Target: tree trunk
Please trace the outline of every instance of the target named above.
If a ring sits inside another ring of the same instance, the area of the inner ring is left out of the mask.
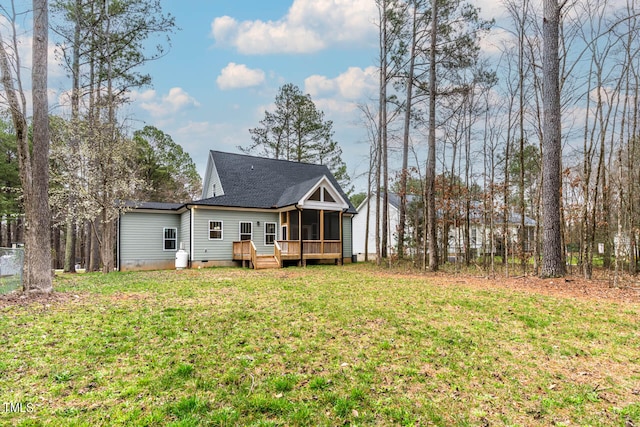
[[[436,92],[437,88],[436,61],[437,36],[438,20],[438,1],[432,1],[432,26],[431,33],[430,54],[429,103],[429,119],[428,142],[428,155],[426,169],[426,185],[427,221],[427,233],[429,257],[429,269],[432,271],[437,271],[439,266],[438,255],[435,200],[436,154]]]
[[[9,58],[4,46],[4,41],[0,38],[0,68],[5,95],[10,109],[17,141],[18,156],[25,214],[25,262],[23,288],[24,292],[43,293],[52,293],[50,215],[48,199],[49,171],[49,128],[47,88],[48,18],[48,5],[46,0],[33,0],[32,81],[32,103],[33,109],[32,138],[30,146],[26,116],[26,101],[22,87],[20,72],[21,68],[15,36],[13,46],[16,64],[14,68],[9,65]],[[12,69],[16,70],[16,76],[12,77]],[[13,87],[16,80],[17,88]]]
[[[90,221],[85,221],[83,233],[84,249],[83,261],[83,265],[86,272],[90,271],[90,263],[92,251],[92,234],[91,225]]]
[[[72,126],[76,128],[79,117],[80,89],[80,67],[81,19],[81,15],[82,5],[81,0],[75,0],[75,17],[74,40],[72,64],[72,82],[71,105]],[[76,235],[77,231],[76,227],[75,208],[76,199],[74,194],[70,191],[68,204],[66,228],[65,236],[66,236],[64,267],[64,272],[75,273],[75,266],[76,262],[75,257],[77,236]],[[77,132],[75,129],[69,142],[72,158],[75,159],[78,149]]]
[[[417,30],[417,22],[416,17],[417,11],[417,7],[414,3],[413,7],[412,36],[408,74],[407,78],[406,101],[404,124],[402,162],[402,169],[400,179],[400,194],[399,221],[397,233],[397,251],[399,260],[404,257],[404,246],[406,223],[407,197],[408,159],[409,139],[410,135],[411,115],[413,91],[413,87]]]
[[[382,178],[383,148],[387,142],[383,140],[386,138],[386,105],[387,101],[386,97],[387,81],[387,0],[382,0],[381,6],[380,37],[380,56],[379,95],[379,115],[378,138],[377,150],[378,154],[376,168],[376,225],[375,234],[376,256],[376,264],[380,265],[382,256],[381,239],[381,212],[387,212],[381,205],[381,193],[382,187],[381,182]]]
[[[33,50],[32,86],[33,120],[31,183],[32,187],[25,191],[25,208],[27,223],[25,239],[25,244],[27,248],[29,266],[24,284],[24,291],[43,293],[50,293],[52,289],[51,260],[50,213],[48,196],[49,182],[49,143],[50,145],[47,88],[48,21],[48,0],[33,0],[34,25]]]
[[[98,238],[100,225],[99,222],[99,218],[90,223],[89,236],[91,244],[90,246],[89,271],[94,272],[99,271],[101,262],[100,257],[100,243]]]
[[[561,220],[560,209],[561,159],[562,152],[561,139],[561,120],[559,74],[559,41],[560,7],[557,0],[544,0],[543,37],[543,71],[544,79],[543,90],[544,126],[543,149],[543,166],[546,185],[543,189],[543,261],[541,277],[562,277],[565,273],[565,267],[562,255]]]
[[[380,122],[381,148],[380,157],[382,172],[382,178],[381,190],[383,191],[382,198],[381,240],[380,245],[380,256],[387,259],[388,239],[389,239],[388,232],[388,209],[389,205],[388,198],[388,145],[387,122],[387,98],[388,68],[387,53],[389,48],[387,37],[387,25],[386,12],[387,4],[386,0],[382,2],[384,15],[382,36],[383,34],[381,58],[381,76],[380,109]]]

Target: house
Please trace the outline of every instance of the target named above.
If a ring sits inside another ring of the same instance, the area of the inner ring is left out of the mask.
[[[471,202],[469,232],[469,250],[474,256],[483,253],[501,254],[504,250],[503,225],[503,212],[499,209],[493,214],[493,245],[490,244],[490,224],[486,222],[483,213],[483,205],[479,202]],[[375,246],[376,206],[375,199],[371,196],[371,205],[369,209],[369,224],[368,237],[366,232],[367,210],[370,200],[366,199],[361,203],[357,210],[359,214],[353,219],[354,240],[353,249],[359,260],[364,259],[365,247],[365,239],[368,239],[367,248],[370,259],[375,259]],[[448,256],[452,259],[461,254],[465,254],[465,234],[466,228],[462,223],[464,209],[459,208],[458,221],[449,219],[447,247]],[[399,216],[400,198],[398,194],[389,193],[388,204],[388,248],[391,253],[395,253],[397,245],[397,229],[399,222]],[[521,225],[521,215],[512,211],[508,216],[506,225],[508,249],[510,253],[519,237],[518,231]],[[534,239],[535,221],[525,215],[525,251],[530,251],[531,245]],[[408,217],[405,235],[405,242],[417,241],[423,236],[415,236],[415,231],[410,226],[411,222]],[[421,209],[410,209],[408,215],[419,215],[412,223],[420,223],[422,216]],[[443,214],[440,210],[438,214],[439,228],[439,240],[442,241],[442,224]],[[413,195],[407,195],[408,204],[419,202],[419,198]],[[407,254],[412,255],[411,251],[416,249],[408,247]]]
[[[368,239],[366,251],[369,253],[369,259],[375,259],[376,248],[375,244],[376,224],[376,200],[374,196],[369,197],[371,198],[366,198],[357,208],[358,215],[353,219],[353,229],[354,233],[353,252],[356,254],[359,261],[364,260],[365,248],[365,240]],[[391,251],[395,252],[397,245],[397,231],[399,223],[400,195],[396,193],[388,193],[388,246]],[[412,237],[412,230],[408,229],[405,233],[405,242]],[[408,193],[407,198],[408,204],[417,199],[415,196]],[[369,212],[369,226],[367,234],[367,209]],[[381,196],[380,203],[383,203]],[[380,226],[382,226],[381,220]]]
[[[518,250],[518,244],[520,236],[521,214],[512,211],[508,213],[506,224],[503,219],[505,213],[500,210],[495,212],[493,216],[493,243],[491,243],[491,231],[490,218],[482,213],[483,205],[479,202],[472,202],[470,211],[469,238],[469,250],[473,257],[484,254],[505,255],[505,249],[508,255],[514,254]],[[449,229],[449,243],[448,247],[449,257],[453,259],[465,253],[465,234],[466,228],[463,224],[454,222]],[[534,245],[536,220],[524,215],[524,253],[531,253]],[[506,238],[502,235],[506,231]]]
[[[118,266],[120,270],[166,269],[174,268],[178,250],[183,247],[187,254],[188,266],[192,268],[212,266],[247,265],[256,268],[280,267],[288,263],[305,264],[309,262],[350,262],[352,258],[352,218],[357,212],[326,166],[214,151],[210,151],[203,186],[202,199],[187,203],[160,203],[150,202],[134,204],[120,216],[118,231]]]

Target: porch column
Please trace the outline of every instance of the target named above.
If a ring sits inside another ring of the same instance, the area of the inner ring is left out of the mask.
[[[324,254],[324,210],[320,210],[320,232],[321,254]]]
[[[298,209],[299,222],[298,223],[299,244],[300,248],[300,262],[302,266],[306,266],[306,263],[304,259],[303,237],[302,236],[303,234],[302,229],[303,231],[302,218],[302,210]]]
[[[340,247],[340,256],[339,265],[342,265],[344,260],[343,241],[343,213],[342,209],[339,213],[339,227]]]

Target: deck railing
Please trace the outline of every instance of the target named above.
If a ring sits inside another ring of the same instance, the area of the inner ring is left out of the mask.
[[[341,240],[329,240],[325,241],[315,240],[305,240],[303,243],[303,249],[304,255],[329,254],[339,254],[341,251]]]
[[[252,267],[253,268],[255,269],[256,268],[256,264],[257,252],[255,245],[253,241],[249,241],[250,243],[250,256]]]
[[[274,255],[280,264],[283,260],[308,259],[314,259],[316,255],[318,259],[340,256],[342,243],[340,240],[303,240],[301,252],[301,242],[297,240],[278,240],[274,242]],[[233,260],[250,261],[255,264],[255,260],[257,256],[257,250],[253,241],[247,240],[233,242]]]
[[[252,242],[248,240],[238,241],[233,242],[233,260],[251,260],[251,248]]]
[[[291,256],[295,256],[299,257],[300,253],[300,242],[297,240],[278,240],[277,242],[281,250],[281,255]]]
[[[274,241],[274,256],[279,265],[282,266],[282,250],[278,241],[276,241],[278,240]]]

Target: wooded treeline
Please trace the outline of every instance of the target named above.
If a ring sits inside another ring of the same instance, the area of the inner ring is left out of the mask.
[[[469,264],[478,262],[493,271],[496,258],[485,254],[512,258],[523,270],[547,276],[564,274],[564,264],[590,278],[595,263],[601,261],[605,267],[636,274],[640,265],[640,169],[634,166],[640,158],[639,136],[640,98],[640,30],[637,1],[619,3],[585,0],[568,3],[547,0],[541,4],[524,0],[506,0],[499,29],[490,30],[493,23],[481,19],[477,6],[459,0],[377,0],[380,19],[380,105],[363,107],[371,136],[370,208],[376,210],[375,251],[378,262],[387,257],[411,257],[420,266],[433,270],[450,258]],[[397,229],[389,229],[388,192],[397,192],[401,199]],[[472,252],[478,228],[482,224],[483,247]],[[401,160],[401,169],[389,171],[389,155]],[[544,259],[557,263],[545,271]],[[534,226],[524,225],[530,219],[536,221]],[[461,239],[451,237],[454,229]]]
[[[163,14],[159,0],[99,0],[58,0],[43,8],[53,16],[45,30],[55,35],[58,57],[70,77],[71,86],[63,103],[67,110],[64,114],[48,117],[47,150],[33,148],[33,153],[45,154],[50,177],[48,197],[51,221],[50,250],[47,238],[42,240],[46,250],[52,254],[51,266],[43,266],[49,276],[51,267],[73,272],[77,263],[91,271],[113,271],[115,260],[116,222],[125,200],[164,201],[188,201],[199,195],[201,180],[189,155],[167,135],[160,130],[149,126],[133,132],[121,111],[131,91],[149,84],[152,77],[137,71],[143,63],[162,57],[168,43],[168,36],[175,27],[173,16]],[[0,166],[4,172],[0,200],[0,246],[24,241],[22,227],[25,204],[24,181],[16,179],[20,149],[16,142],[18,132],[27,132],[17,128],[15,120],[0,120],[1,153]],[[10,27],[14,33],[3,39],[3,81],[17,88],[13,92],[24,97],[21,85],[20,61],[15,24]],[[1,9],[7,22],[14,23],[18,15],[12,4]],[[159,38],[158,44],[149,49],[149,41]]]

